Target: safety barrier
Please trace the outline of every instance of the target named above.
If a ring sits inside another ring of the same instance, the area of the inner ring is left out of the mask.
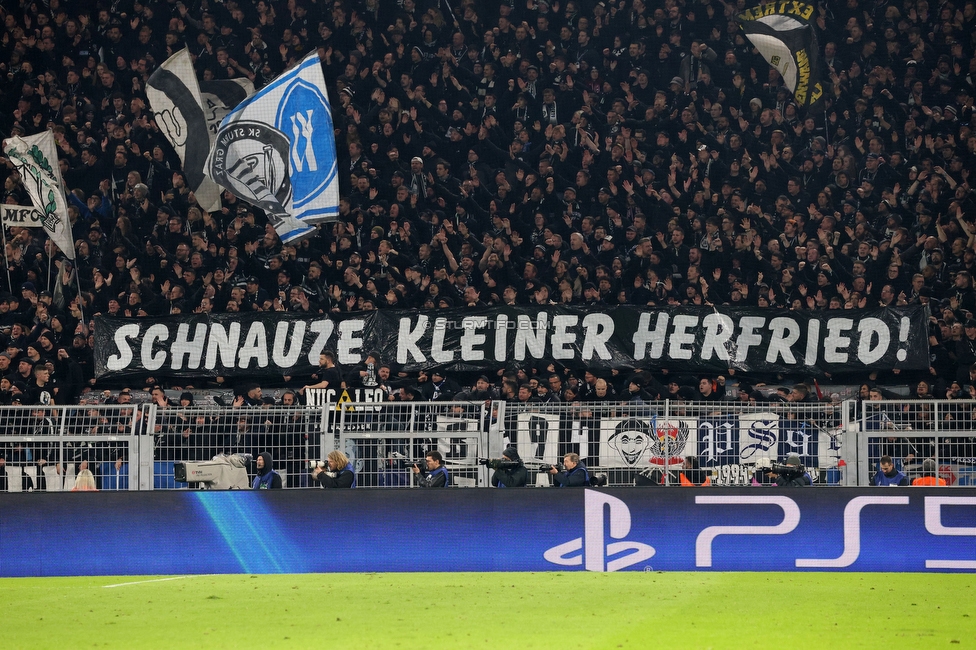
[[[756,474],[756,464],[763,459],[774,461],[796,454],[816,484],[852,484],[853,477],[846,477],[845,468],[856,463],[856,446],[845,442],[847,427],[846,411],[841,403],[808,403],[690,402],[670,401],[638,403],[596,402],[541,404],[530,402],[505,402],[504,407],[504,432],[506,444],[514,444],[524,460],[542,463],[558,463],[566,453],[578,453],[591,471],[606,474],[610,485],[632,485],[639,474],[664,484],[688,482],[694,474],[714,485],[749,485],[764,479]],[[703,472],[683,472],[682,464],[686,457],[694,457]],[[548,484],[548,477],[536,475],[537,484]]]
[[[976,485],[976,439],[972,432],[976,401],[858,401],[801,403],[691,402],[686,401],[549,403],[506,401],[467,402],[332,402],[320,395],[315,406],[213,407],[161,407],[156,404],[0,407],[0,454],[5,458],[0,490],[68,490],[81,470],[90,469],[100,490],[143,490],[187,488],[175,478],[174,463],[206,461],[218,454],[271,454],[287,488],[309,487],[309,469],[332,449],[341,449],[354,461],[360,486],[372,487],[416,485],[410,466],[436,448],[444,457],[454,486],[489,486],[491,473],[477,459],[498,458],[506,447],[515,446],[527,467],[531,486],[549,486],[552,478],[539,467],[558,464],[566,453],[578,453],[593,473],[606,475],[610,486],[634,485],[634,480],[664,485],[706,482],[716,487],[767,483],[768,473],[756,471],[757,464],[797,455],[815,485],[869,485],[883,455],[890,455],[911,480],[921,475],[921,461],[931,457],[948,485]],[[700,471],[681,467],[686,457],[693,457]]]

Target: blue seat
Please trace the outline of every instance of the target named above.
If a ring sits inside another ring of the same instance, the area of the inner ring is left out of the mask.
[[[174,475],[174,462],[170,461],[154,461],[154,489],[176,489],[177,486]]]
[[[129,472],[128,463],[123,463],[120,470],[116,470],[114,462],[103,462],[100,467],[101,485],[101,490],[129,490]]]

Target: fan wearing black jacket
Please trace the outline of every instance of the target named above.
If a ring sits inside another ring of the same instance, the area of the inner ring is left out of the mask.
[[[528,481],[528,472],[515,448],[511,447],[504,449],[501,460],[488,461],[494,470],[490,480],[493,487],[507,488],[512,487],[525,487]]]

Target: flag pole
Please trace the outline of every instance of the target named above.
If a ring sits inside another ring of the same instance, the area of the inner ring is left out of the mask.
[[[80,275],[76,264],[72,263],[72,273],[74,274],[78,291],[78,304],[81,315],[81,321],[83,329],[87,338],[91,333],[89,330],[85,314],[84,300],[80,280]]]
[[[47,285],[47,290],[53,293],[52,288],[52,275],[53,253],[53,249],[54,243],[52,238],[48,236],[47,254],[48,252]]]
[[[6,226],[0,226],[0,232],[2,232],[2,236],[4,249],[4,256],[5,266],[8,283],[8,287],[11,294],[14,292],[12,285],[12,281],[10,271],[9,260],[7,260],[6,253],[7,238],[6,237]]]

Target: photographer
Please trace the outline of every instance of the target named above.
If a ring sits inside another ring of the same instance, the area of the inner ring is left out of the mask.
[[[558,487],[582,487],[590,484],[589,474],[584,463],[581,462],[578,454],[574,453],[569,453],[564,456],[563,463],[564,469],[561,470],[554,466],[548,470],[552,476]]]
[[[770,477],[774,479],[775,485],[779,487],[806,487],[812,485],[812,479],[801,464],[799,457],[795,454],[791,454],[787,459],[784,466],[773,466],[774,471],[770,471]]]
[[[443,458],[439,451],[434,450],[429,452],[426,456],[426,460],[425,467],[422,469],[415,464],[412,468],[413,473],[419,475],[418,486],[424,488],[444,488],[449,487],[449,475],[445,467],[443,467]]]
[[[521,459],[515,447],[509,447],[503,451],[501,459],[487,459],[483,461],[486,466],[494,470],[490,480],[492,486],[501,488],[512,487],[525,487],[528,481],[528,472]]]
[[[323,488],[356,488],[356,478],[353,466],[346,455],[342,451],[334,450],[327,455],[327,469],[320,464],[311,473],[311,478]]]

